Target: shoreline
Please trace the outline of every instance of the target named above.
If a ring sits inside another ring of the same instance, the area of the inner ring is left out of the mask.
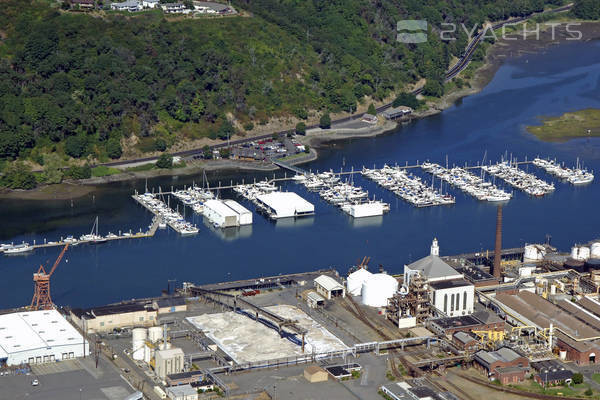
[[[318,153],[314,148],[323,147],[332,142],[356,138],[367,138],[376,137],[396,130],[399,125],[436,115],[451,107],[458,101],[468,96],[481,92],[493,78],[500,67],[508,60],[527,54],[534,54],[547,49],[551,46],[569,43],[566,32],[557,29],[554,40],[546,29],[540,32],[539,40],[499,40],[489,48],[482,65],[472,72],[472,77],[467,81],[469,86],[452,90],[434,102],[428,102],[428,109],[420,111],[394,121],[384,120],[376,125],[356,128],[343,127],[346,123],[337,128],[334,123],[330,129],[313,128],[308,131],[306,136],[298,136],[298,140],[310,147],[310,155],[289,161],[289,165],[301,165],[318,159]],[[280,168],[269,163],[232,160],[216,160],[212,161],[191,161],[192,165],[176,169],[172,169],[129,172],[82,180],[66,181],[60,184],[43,186],[30,190],[22,190],[0,189],[0,199],[47,200],[62,200],[82,197],[94,191],[94,186],[109,183],[163,176],[187,176],[196,174],[202,171],[248,171],[265,172],[274,171]],[[600,21],[587,21],[578,26],[586,41],[600,40]],[[464,70],[456,77],[464,77]]]

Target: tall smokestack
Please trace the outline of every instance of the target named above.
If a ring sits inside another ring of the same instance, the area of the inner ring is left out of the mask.
[[[496,231],[494,256],[493,273],[494,277],[499,279],[501,276],[501,261],[502,239],[502,206],[498,204],[497,211]]]

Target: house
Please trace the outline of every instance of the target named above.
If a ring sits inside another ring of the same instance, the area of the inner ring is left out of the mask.
[[[336,297],[340,297],[344,298],[346,293],[344,286],[334,279],[326,275],[321,275],[315,279],[314,282],[317,293],[329,300]]]
[[[481,350],[474,354],[474,366],[486,373],[490,379],[497,379],[503,384],[519,382],[525,379],[525,376],[529,369],[529,360],[513,350],[507,347],[503,347],[495,351],[489,351]]]
[[[164,298],[161,298],[153,301],[153,308],[157,311],[159,315],[161,314],[177,312],[183,312],[187,310],[187,305],[184,297],[168,297]]]
[[[452,341],[460,350],[467,351],[471,352],[479,349],[480,344],[478,340],[472,335],[466,332],[460,331],[453,334]]]
[[[184,12],[185,8],[184,4],[182,3],[162,3],[164,4],[160,4],[160,6],[165,13],[179,13]]]
[[[112,10],[120,11],[124,11],[135,12],[140,10],[140,5],[138,1],[136,0],[127,0],[127,1],[119,3],[111,3],[110,7],[111,7]]]
[[[533,363],[531,365],[536,372],[534,379],[537,383],[544,387],[550,385],[569,384],[572,382],[573,372],[565,367],[562,363],[556,360],[547,360]]]
[[[304,376],[307,381],[311,383],[323,382],[328,380],[328,374],[325,370],[320,367],[315,365],[311,365],[304,369]]]
[[[372,114],[366,113],[361,117],[361,121],[371,124],[376,124],[378,121],[377,116]]]
[[[159,4],[159,0],[142,0],[142,7],[145,8],[156,8]]]
[[[95,8],[95,4],[94,0],[71,0],[71,7],[73,8],[77,8],[84,10],[88,10],[93,9]]]
[[[390,120],[402,117],[411,114],[413,111],[413,109],[409,107],[405,106],[401,106],[397,107],[391,108],[382,112],[382,114],[385,118]]]

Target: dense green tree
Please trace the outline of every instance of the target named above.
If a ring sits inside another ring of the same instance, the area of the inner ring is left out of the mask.
[[[376,115],[377,113],[376,109],[373,103],[370,103],[369,107],[368,108],[367,113],[372,115]]]
[[[158,159],[156,163],[156,167],[163,169],[169,169],[173,167],[173,158],[171,155],[164,153]]]
[[[395,99],[392,104],[393,107],[406,106],[415,109],[419,107],[420,103],[419,101],[414,94],[411,93],[401,92]]]
[[[31,168],[21,162],[15,162],[10,165],[3,171],[4,175],[0,178],[2,185],[14,189],[31,189],[35,188],[37,184],[35,176],[31,171]]]
[[[65,152],[70,156],[75,158],[79,158],[83,156],[86,152],[87,142],[86,138],[82,134],[68,137],[65,143]]]
[[[303,122],[299,122],[298,124],[297,122],[295,129],[295,133],[299,135],[305,135],[306,133],[306,124]]]
[[[154,148],[156,151],[160,151],[162,152],[166,150],[167,148],[167,144],[165,140],[161,138],[157,138],[154,142]]]
[[[331,126],[331,119],[329,113],[327,113],[322,116],[321,117],[319,123],[320,128],[325,129],[329,129]]]
[[[590,19],[595,20],[600,19],[600,0],[576,0],[574,4],[572,12],[577,18],[586,19]]]
[[[122,148],[119,140],[115,138],[113,138],[108,140],[106,147],[107,153],[108,156],[113,159],[117,159],[121,157],[122,153]]]

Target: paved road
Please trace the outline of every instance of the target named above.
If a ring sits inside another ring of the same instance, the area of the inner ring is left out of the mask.
[[[455,77],[468,66],[476,49],[482,41],[483,36],[488,30],[482,30],[475,36],[467,46],[464,54],[458,62],[446,72],[446,82]],[[274,134],[284,135],[289,133],[293,133],[293,129],[251,137],[218,144],[210,146],[212,150],[262,139],[273,137]],[[542,14],[557,13],[567,11],[572,7],[572,3],[568,5],[541,13],[534,13],[530,15],[511,19],[497,23],[492,25],[492,29],[498,29],[508,24],[512,24],[524,21],[532,17]],[[143,162],[154,161],[159,157],[154,156],[122,161],[118,161],[98,164],[108,166],[124,166],[135,165]],[[196,155],[203,154],[203,148],[194,149],[172,153],[175,156],[188,157]],[[338,119],[331,123],[336,125],[358,119],[362,116],[362,113],[357,113],[350,116]],[[376,108],[378,113],[384,111],[392,106],[392,102]],[[416,95],[422,93],[423,88],[421,87],[411,92]],[[319,125],[311,125],[306,127],[309,129],[315,128]]]

